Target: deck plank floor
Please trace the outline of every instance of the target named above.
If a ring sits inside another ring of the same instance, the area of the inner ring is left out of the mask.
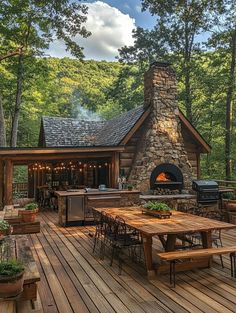
[[[223,257],[225,268],[221,268],[219,258],[215,257],[213,268],[201,270],[189,271],[177,274],[176,289],[169,288],[168,275],[163,275],[160,279],[148,281],[143,267],[134,263],[123,263],[122,275],[118,275],[118,266],[116,262],[110,267],[108,258],[100,259],[98,253],[92,253],[93,238],[89,235],[94,231],[94,226],[61,228],[57,224],[57,214],[50,212],[40,213],[41,233],[29,236],[34,256],[40,272],[41,278],[39,285],[39,296],[42,307],[40,313],[131,313],[172,313],[203,312],[210,313],[220,312],[225,313],[236,312],[236,279],[230,278],[230,265],[227,256]],[[223,242],[225,246],[235,244],[236,230],[223,231]]]

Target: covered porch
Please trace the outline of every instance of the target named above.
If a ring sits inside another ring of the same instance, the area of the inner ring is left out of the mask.
[[[21,165],[27,166],[28,170],[28,184],[23,186],[27,189],[27,194],[28,198],[38,198],[40,188],[44,186],[57,190],[61,189],[64,190],[70,188],[84,188],[85,185],[96,189],[100,184],[104,184],[111,188],[115,188],[119,177],[119,152],[123,151],[124,147],[90,147],[56,148],[25,148],[17,149],[1,148],[0,153],[0,208],[13,203],[13,178],[14,166]]]

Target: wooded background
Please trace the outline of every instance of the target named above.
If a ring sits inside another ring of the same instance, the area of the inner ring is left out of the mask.
[[[177,73],[178,85],[178,102],[181,109],[212,147],[212,153],[202,159],[202,177],[236,179],[235,102],[236,34],[236,0],[214,1],[176,1],[172,0],[158,1],[146,0],[140,1],[144,10],[148,10],[158,19],[153,30],[138,28],[134,31],[135,44],[131,47],[122,47],[119,52],[119,62],[91,61],[83,61],[83,50],[79,45],[72,41],[70,36],[77,34],[86,37],[91,34],[82,27],[87,15],[86,6],[75,6],[74,2],[62,0],[56,2],[25,0],[10,0],[1,2],[0,9],[0,146],[37,146],[41,116],[55,116],[91,118],[84,109],[97,113],[100,118],[108,119],[143,103],[143,74],[151,62],[158,60],[170,61]],[[44,56],[44,51],[55,37],[64,40],[75,59],[64,58],[58,59]],[[65,17],[68,17],[65,31]]]

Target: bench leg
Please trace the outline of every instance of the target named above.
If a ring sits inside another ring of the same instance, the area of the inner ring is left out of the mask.
[[[230,255],[231,271],[231,277],[232,277],[236,278],[236,255],[235,253],[231,253]]]
[[[170,264],[170,284],[171,286],[173,282],[173,286],[175,289],[176,281],[176,271],[175,267],[176,261],[174,260],[175,261],[171,261]]]

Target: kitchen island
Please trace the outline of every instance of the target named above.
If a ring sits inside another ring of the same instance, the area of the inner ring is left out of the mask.
[[[127,206],[138,205],[140,201],[139,197],[141,193],[137,190],[130,191],[126,190],[110,189],[109,188],[105,191],[100,191],[97,189],[92,189],[87,191],[83,189],[63,191],[55,191],[55,195],[57,196],[58,200],[58,221],[61,226],[65,226],[74,223],[82,225],[93,220],[92,209],[94,207],[98,208],[105,207],[123,207]]]

